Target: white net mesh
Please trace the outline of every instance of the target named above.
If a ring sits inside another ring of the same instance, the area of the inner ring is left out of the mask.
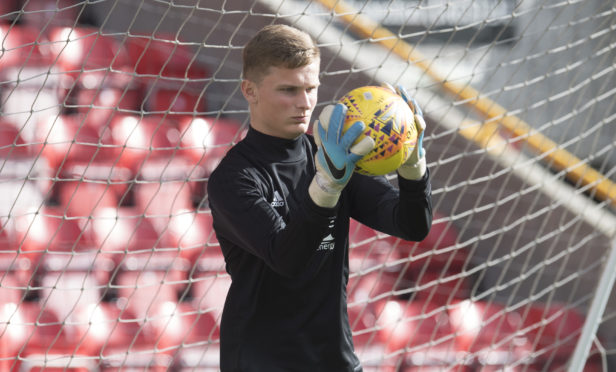
[[[563,371],[570,362],[592,303],[613,298],[610,285],[597,292],[616,231],[616,106],[615,41],[616,7],[600,0],[420,0],[310,1],[288,0],[96,0],[3,0],[0,5],[0,222],[0,370],[218,370],[219,320],[229,280],[212,226],[205,187],[209,175],[225,152],[242,138],[247,128],[247,107],[239,91],[242,46],[262,26],[272,23],[290,23],[311,33],[322,49],[320,108],[358,86],[385,82],[403,84],[422,106],[428,124],[425,146],[432,177],[435,218],[431,234],[421,243],[405,242],[351,223],[349,313],[357,352],[366,371],[464,370]],[[616,304],[612,299],[597,317],[585,370],[600,371],[616,367]]]

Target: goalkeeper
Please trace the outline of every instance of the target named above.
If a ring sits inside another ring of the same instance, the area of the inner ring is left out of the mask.
[[[427,235],[432,221],[432,209],[429,176],[421,142],[425,125],[419,109],[400,87],[398,91],[414,110],[420,139],[408,162],[398,169],[398,190],[383,177],[370,177],[353,173],[355,162],[372,149],[374,144],[370,138],[352,145],[365,125],[358,121],[343,135],[341,130],[346,108],[341,104],[326,106],[314,124],[314,137],[307,134],[312,112],[316,106],[319,83],[320,53],[315,43],[307,34],[289,26],[270,25],[258,32],[244,48],[242,92],[249,104],[250,126],[246,137],[231,149],[210,177],[208,191],[214,226],[232,282],[226,299],[221,322],[221,371],[263,371],[272,372],[295,371],[362,371],[361,364],[355,354],[346,309],[346,287],[348,276],[349,219],[353,218],[373,229],[408,240],[420,241]]]

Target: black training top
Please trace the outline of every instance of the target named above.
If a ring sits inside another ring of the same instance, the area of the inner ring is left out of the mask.
[[[400,193],[383,177],[370,177],[354,174],[335,208],[323,208],[316,205],[309,196],[308,187],[316,171],[314,158],[317,148],[311,135],[303,135],[293,141],[266,135],[250,128],[246,137],[230,150],[209,179],[208,192],[214,228],[221,247],[232,282],[226,299],[221,322],[221,368],[222,372],[239,371],[279,372],[298,371],[362,371],[354,352],[346,308],[346,286],[348,278],[348,249],[349,217],[384,233],[410,240],[420,241],[428,233],[432,217],[429,177],[427,173],[420,181],[409,181],[399,177]]]

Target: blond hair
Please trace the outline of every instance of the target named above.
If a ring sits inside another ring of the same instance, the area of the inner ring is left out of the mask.
[[[285,25],[278,24],[266,26],[259,31],[246,45],[243,50],[243,78],[253,81],[258,82],[268,73],[268,68],[272,66],[292,69],[305,66],[320,58],[319,48],[311,37],[306,33],[296,28]]]

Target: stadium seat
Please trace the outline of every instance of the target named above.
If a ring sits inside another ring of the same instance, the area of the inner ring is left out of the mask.
[[[170,364],[170,356],[156,350],[158,337],[153,332],[153,328],[144,325],[144,319],[134,313],[119,302],[107,308],[107,317],[111,328],[111,332],[99,353],[100,359],[99,370],[108,372],[133,371],[145,371],[160,372],[167,371]]]
[[[71,258],[62,258],[55,262],[46,262],[44,274],[40,276],[37,284],[40,288],[39,301],[42,311],[48,312],[59,320],[67,337],[68,345],[57,345],[70,352],[91,354],[97,353],[104,344],[111,331],[102,301],[104,293],[107,289],[106,278],[97,278],[95,266],[101,266],[101,262],[95,254],[88,257],[82,255]],[[108,270],[112,267],[108,265],[106,269]]]
[[[11,283],[8,277],[4,277],[0,282],[0,333],[3,337],[0,337],[0,370],[5,371],[19,370],[20,360],[23,350],[23,346],[33,332],[34,325],[28,321],[21,297],[13,287],[18,283]]]
[[[106,112],[106,116],[92,118],[92,120],[107,122],[113,109],[128,110],[138,110],[140,105],[140,96],[137,88],[132,82],[132,71],[129,66],[130,61],[121,42],[112,36],[99,33],[97,29],[86,27],[54,27],[48,32],[53,56],[57,57],[55,67],[61,71],[59,84],[62,100],[67,108],[83,114],[88,114],[92,107],[99,109],[94,113],[100,115]]]
[[[91,87],[110,83],[114,86],[120,86],[130,81],[130,76],[125,74],[111,75],[109,71],[125,72],[129,71],[130,61],[120,42],[112,36],[106,35],[96,28],[80,27],[53,27],[48,30],[48,38],[51,44],[51,52],[58,68],[74,78],[85,75],[92,75]]]
[[[206,112],[206,97],[202,94],[209,78],[209,71],[199,59],[199,49],[176,39],[174,35],[157,33],[153,35],[133,35],[126,40],[126,45],[131,63],[131,69],[136,72],[135,81],[141,86],[144,93],[144,109],[148,111],[174,115],[179,114],[190,114]]]
[[[94,162],[72,161],[63,165],[62,172],[54,183],[52,191],[54,200],[66,208],[68,205],[71,209],[82,210],[82,213],[76,213],[71,210],[67,211],[78,216],[86,216],[92,214],[86,212],[106,207],[116,207],[130,203],[129,187],[133,182],[130,170],[117,165],[112,161],[100,161]],[[89,194],[90,200],[84,201],[84,205],[80,206],[76,205],[78,199],[87,198]]]
[[[193,87],[194,83],[176,88],[159,87],[160,84],[152,83],[148,88],[145,99],[143,103],[146,110],[150,112],[154,112],[160,114],[166,114],[174,116],[201,114],[206,111],[205,102],[202,91],[197,87]]]
[[[188,209],[179,211],[168,218],[160,218],[157,224],[161,232],[172,247],[178,248],[181,256],[193,264],[199,260],[204,260],[212,255],[211,252],[220,253],[219,245],[212,227],[212,218],[210,210],[202,210]]]
[[[376,322],[376,315],[374,312],[374,307],[367,303],[358,303],[348,307],[347,312],[352,333],[355,352],[360,360],[365,371],[383,371],[388,362],[384,359],[385,351],[385,346],[379,338]]]
[[[37,142],[42,144],[41,154],[47,161],[54,174],[63,174],[62,166],[67,163],[76,162],[86,163],[95,162],[114,162],[118,155],[118,149],[113,147],[112,138],[100,134],[96,129],[86,124],[82,115],[60,115],[48,117],[37,123]]]
[[[119,200],[113,190],[105,183],[88,180],[76,180],[73,178],[69,180],[57,180],[52,188],[57,188],[57,196],[60,206],[68,217],[88,217],[94,215],[97,208],[117,208],[119,205]]]
[[[43,258],[48,260],[69,254],[75,254],[93,251],[96,249],[93,241],[88,238],[81,228],[78,219],[64,217],[64,212],[60,209],[45,206],[39,209],[31,211],[15,217],[15,228],[17,240],[22,252],[21,254],[30,259],[34,267],[39,268],[39,259]]]
[[[427,370],[450,371],[472,371],[464,364],[464,355],[460,355],[457,350],[450,320],[445,308],[428,302],[418,302],[395,300],[390,300],[376,305],[376,321],[379,331],[379,339],[386,347],[385,354],[393,356],[385,364],[385,371],[406,371],[410,372]]]
[[[189,303],[179,303],[177,311],[180,327],[178,327],[180,334],[176,339],[176,345],[165,345],[173,350],[173,370],[186,372],[195,370],[207,372],[214,372],[219,370],[219,342],[220,334],[219,325],[216,318],[216,315],[209,311],[196,308]]]
[[[14,73],[19,73],[19,70],[30,67],[46,67],[50,65],[53,60],[46,38],[41,37],[39,28],[31,25],[8,24],[0,24],[0,38],[2,41],[3,53],[0,59],[0,73],[3,77],[3,81]],[[7,71],[10,69],[16,69],[13,71]]]
[[[126,45],[132,69],[141,75],[157,77],[162,79],[171,78],[184,78],[188,80],[204,79],[209,76],[209,72],[197,58],[197,52],[190,47],[178,40],[172,35],[164,34],[145,35],[133,35],[126,40]]]
[[[178,141],[179,137],[178,130],[173,123],[160,116],[115,115],[110,122],[110,129],[113,142],[120,152],[118,161],[118,165],[128,168],[135,175],[139,174],[145,160],[168,159],[172,158],[177,151]]]
[[[151,220],[131,207],[121,207],[117,208],[101,208],[95,211],[90,222],[84,228],[84,235],[91,239],[101,254],[113,261],[115,265],[135,265],[139,262],[132,258],[158,254],[163,255],[167,253],[177,256],[177,250],[171,247],[165,237],[161,237],[154,227]]]
[[[0,227],[0,303],[9,302],[18,303],[27,295],[25,291],[32,278],[33,263],[30,258],[20,252],[20,247],[14,229],[14,224],[8,222],[2,217]]]
[[[93,359],[94,354],[88,352],[89,347],[88,340],[79,338],[78,334],[74,334],[74,330],[69,324],[65,324],[57,314],[37,302],[32,302],[24,305],[26,322],[34,325],[32,332],[25,342],[20,353],[20,371],[63,370],[78,372],[84,372],[91,371],[96,365]],[[89,318],[96,323],[95,317]],[[98,329],[100,336],[105,337]]]
[[[67,92],[68,96],[65,101],[76,105],[75,110],[85,116],[88,123],[97,128],[102,128],[109,125],[111,119],[116,113],[133,114],[139,111],[141,107],[141,93],[130,85],[124,87],[106,86],[97,86],[88,88],[80,85]]]
[[[179,121],[178,126],[180,133],[180,142],[182,153],[189,157],[203,168],[205,178],[209,176],[229,149],[236,143],[243,139],[247,131],[240,122],[231,119],[223,118],[213,118],[201,116],[197,117],[186,116]]]
[[[1,94],[3,120],[13,123],[20,131],[22,138],[27,142],[32,142],[36,133],[36,123],[43,118],[50,115],[55,115],[60,112],[60,102],[57,90],[58,75],[50,67],[53,60],[48,43],[45,37],[40,35],[40,31],[38,27],[20,24],[0,25],[0,38],[2,42],[2,58],[0,58],[0,81],[2,87]]]
[[[177,345],[182,336],[182,330],[178,315],[178,301],[183,296],[182,292],[185,286],[184,275],[186,268],[181,259],[174,260],[168,257],[152,255],[148,256],[141,255],[140,257],[133,257],[123,263],[113,283],[117,291],[117,302],[121,309],[126,311],[134,317],[140,326],[140,331],[147,335],[146,345],[154,345],[154,349],[164,349],[171,345]]]
[[[0,124],[0,160],[5,161],[11,159],[17,160],[30,157],[36,156],[37,151],[33,145],[25,141],[21,135],[21,131],[12,123],[1,119]]]
[[[474,367],[481,370],[492,371],[501,370],[510,365],[520,365],[522,369],[528,367],[533,346],[526,337],[517,333],[521,326],[522,319],[519,312],[506,309],[503,305],[494,302],[465,300],[451,303],[448,307],[448,311],[458,351],[466,353],[473,358],[468,358]]]
[[[224,261],[221,254],[216,260],[215,256],[210,257],[207,270],[213,271],[204,271],[195,273],[190,279],[190,289],[192,297],[192,303],[194,307],[203,311],[211,311],[219,323],[222,311],[231,283],[231,277],[225,272],[214,272],[213,267],[220,265]]]
[[[51,174],[44,159],[37,156],[39,147],[30,142],[26,142],[21,135],[21,131],[10,122],[0,119],[0,216],[17,215],[21,209],[40,206],[51,185]]]

